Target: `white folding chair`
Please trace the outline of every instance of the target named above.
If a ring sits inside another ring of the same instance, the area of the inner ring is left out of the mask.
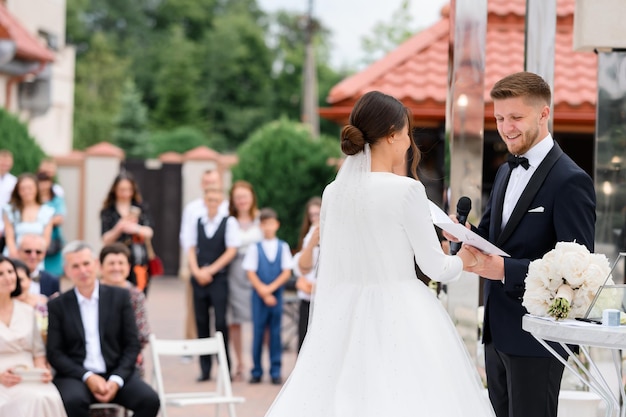
[[[183,340],[173,340],[157,339],[154,334],[150,334],[150,343],[156,388],[160,399],[162,416],[167,417],[167,405],[180,407],[192,405],[215,404],[216,408],[216,416],[219,416],[220,405],[227,404],[229,417],[236,417],[234,404],[245,402],[244,397],[237,397],[233,396],[223,336],[221,332],[216,332],[212,338],[206,338]],[[217,355],[218,365],[215,391],[187,392],[165,393],[163,377],[159,356],[181,356],[183,355]]]

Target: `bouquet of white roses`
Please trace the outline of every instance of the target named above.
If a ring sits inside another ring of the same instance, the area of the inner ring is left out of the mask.
[[[582,317],[588,308],[598,290],[611,271],[608,260],[605,255],[590,253],[585,246],[572,242],[558,242],[555,248],[547,253],[542,258],[531,262],[525,281],[525,292],[522,304],[530,314],[541,316],[551,316],[557,319]],[[607,284],[613,284],[613,280],[609,277]]]

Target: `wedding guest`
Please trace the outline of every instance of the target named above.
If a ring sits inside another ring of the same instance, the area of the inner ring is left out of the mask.
[[[39,166],[37,172],[47,174],[48,177],[50,177],[53,183],[52,188],[55,195],[61,198],[65,198],[65,194],[64,190],[62,186],[56,182],[57,170],[57,164],[53,157],[47,157],[42,159]]]
[[[49,273],[41,268],[45,253],[45,241],[43,236],[35,234],[25,234],[22,238],[19,244],[18,255],[18,259],[27,265],[31,282],[29,292],[36,294],[41,294],[50,297],[57,295],[60,291],[60,282],[59,277]]]
[[[498,169],[491,195],[477,230],[479,234],[508,253],[510,257],[484,254],[478,250],[468,246],[468,250],[478,258],[478,264],[465,269],[485,278],[484,295],[485,310],[484,327],[485,358],[488,390],[493,407],[498,417],[556,416],[563,365],[529,334],[521,328],[522,316],[528,312],[522,305],[525,279],[530,261],[540,258],[561,241],[578,242],[593,252],[595,228],[595,193],[592,179],[564,153],[549,132],[551,88],[539,75],[528,72],[520,72],[507,76],[495,83],[490,94],[494,104],[494,114],[498,131],[512,157]]]
[[[294,273],[297,277],[296,286],[298,298],[300,299],[298,333],[298,352],[301,349],[306,333],[308,326],[310,304],[313,287],[317,279],[317,265],[319,258],[319,220],[322,200],[318,197],[313,197],[306,203],[300,234],[297,252],[294,258]]]
[[[8,150],[4,149],[0,149],[0,211],[10,201],[10,197],[17,182],[17,178],[13,175],[10,172],[13,165],[13,154]],[[0,254],[3,253],[5,245],[5,237],[3,217],[0,212]]]
[[[65,275],[74,283],[74,288],[49,301],[49,321],[47,347],[49,362],[56,372],[53,381],[60,392],[68,417],[86,417],[91,403],[116,403],[132,411],[135,417],[155,417],[159,409],[159,399],[157,393],[142,380],[135,367],[140,348],[137,328],[128,290],[122,288],[100,284],[97,278],[97,261],[90,246],[83,242],[75,241],[67,244],[63,250]]]
[[[50,207],[43,204],[37,183],[37,177],[30,173],[24,173],[19,176],[16,184],[13,190],[9,204],[3,206],[3,218],[5,230],[6,246],[4,252],[5,256],[18,257],[18,246],[21,236],[25,234],[38,234],[44,237],[46,248],[50,244],[52,229],[52,224],[51,220],[54,214],[54,210]]]
[[[261,358],[263,342],[267,331],[269,333],[269,339],[270,375],[272,384],[278,385],[282,384],[281,368],[282,360],[281,325],[283,309],[283,295],[284,285],[291,277],[293,262],[289,245],[285,242],[277,238],[276,234],[280,226],[277,214],[272,208],[263,208],[260,213],[260,226],[263,233],[263,241],[249,247],[242,265],[254,289],[252,298],[253,340],[252,354],[254,363],[249,382],[255,384],[261,382],[263,371]]]
[[[241,328],[243,323],[251,321],[251,303],[252,287],[242,266],[243,259],[249,246],[260,241],[263,236],[260,227],[256,196],[252,185],[245,181],[236,181],[230,190],[229,209],[230,216],[236,219],[239,226],[239,235],[241,244],[238,249],[237,255],[230,265],[228,274],[229,294],[229,337],[237,363],[233,377],[233,381],[242,381],[244,369]]]
[[[50,273],[57,276],[61,276],[63,272],[62,257],[61,252],[63,245],[63,238],[61,228],[66,215],[66,207],[64,198],[56,194],[51,177],[45,172],[39,172],[37,175],[39,190],[42,202],[50,207],[55,211],[51,221],[53,226],[52,228],[50,244],[48,245],[44,262],[44,269]]]
[[[33,307],[37,321],[37,325],[42,335],[43,336],[47,335],[47,322],[48,312],[47,305],[48,299],[45,295],[29,291],[33,281],[29,275],[28,268],[26,264],[21,261],[16,259],[12,259],[22,291],[20,295],[16,299]]]
[[[130,272],[130,252],[126,246],[118,241],[102,248],[99,256],[101,275],[100,282],[107,285],[121,287],[129,290],[131,298],[131,303],[135,316],[141,351],[149,342],[150,329],[145,305],[146,299],[144,293],[140,291],[131,283],[127,279]],[[142,353],[140,353],[137,360],[137,367],[142,377],[145,371]]]
[[[21,286],[13,262],[0,254],[0,415],[5,416],[36,417],[67,417],[58,390],[50,383],[52,375],[47,365],[43,340],[36,323],[35,312],[31,306],[16,299],[21,293]],[[32,372],[36,370],[41,372],[32,376],[20,373],[24,371]]]
[[[209,169],[203,172],[201,179],[201,195],[187,204],[184,208],[182,213],[179,240],[183,253],[183,263],[187,265],[187,256],[190,245],[195,243],[188,235],[195,226],[197,219],[203,215],[206,211],[204,196],[207,191],[212,188],[222,189],[222,179],[220,173],[216,170]],[[186,290],[186,303],[185,336],[188,340],[197,338],[196,326],[193,303],[193,292],[191,280],[188,274],[188,268],[183,268],[181,272],[181,279],[188,282]],[[224,200],[220,205],[218,210],[221,215],[228,216],[229,212],[228,201]]]
[[[127,172],[122,172],[115,179],[107,195],[100,214],[101,222],[101,232],[103,244],[108,245],[118,241],[125,244],[131,252],[131,272],[128,279],[140,290],[147,294],[149,282],[148,260],[148,254],[146,246],[146,239],[151,239],[153,235],[150,217],[147,212],[137,184],[131,174]]]
[[[237,222],[233,217],[225,216],[218,211],[223,199],[223,193],[221,189],[209,189],[205,194],[205,204],[207,208],[204,214],[196,220],[196,224],[188,232],[188,258],[193,290],[194,311],[198,338],[210,337],[210,308],[214,313],[214,326],[216,331],[222,332],[227,350],[226,355],[230,368],[230,356],[228,352],[229,340],[229,335],[226,316],[228,301],[228,266],[237,254],[237,249],[240,245]],[[200,358],[201,374],[196,381],[200,382],[209,380],[212,366],[212,356],[203,354]]]

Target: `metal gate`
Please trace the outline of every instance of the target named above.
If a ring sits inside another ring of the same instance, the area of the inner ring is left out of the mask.
[[[154,234],[152,241],[156,254],[162,259],[166,275],[178,275],[180,256],[179,233],[182,199],[182,165],[173,163],[162,163],[157,160],[126,160],[121,162],[121,168],[131,173],[137,182],[153,224]]]

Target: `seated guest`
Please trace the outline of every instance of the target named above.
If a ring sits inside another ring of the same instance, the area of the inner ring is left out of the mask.
[[[38,327],[45,341],[47,334],[47,320],[48,314],[47,305],[48,299],[45,295],[32,293],[28,290],[32,284],[32,280],[28,274],[28,266],[21,261],[14,259],[12,261],[15,267],[17,275],[21,288],[21,294],[16,298],[20,301],[29,305],[34,308],[34,310]]]
[[[134,366],[140,350],[140,344],[129,292],[125,289],[100,284],[97,278],[97,261],[90,246],[83,242],[75,241],[65,246],[63,253],[65,275],[71,280],[75,288],[48,302],[49,320],[47,345],[48,360],[56,372],[53,382],[59,389],[68,417],[88,417],[91,403],[116,403],[132,411],[135,417],[155,417],[159,409],[159,399],[157,393],[143,381]]]
[[[46,242],[43,236],[35,234],[24,234],[21,238],[18,245],[18,259],[25,263],[28,267],[30,276],[32,281],[29,291],[35,294],[42,294],[49,297],[59,292],[59,278],[41,269],[46,252]]]
[[[130,251],[124,244],[117,242],[102,248],[99,258],[101,267],[101,277],[100,282],[107,285],[120,287],[128,289],[130,292],[131,303],[135,316],[141,350],[145,347],[149,340],[150,330],[145,305],[146,298],[143,292],[139,290],[131,282],[127,280],[131,268],[130,259]],[[143,362],[141,352],[137,359],[137,366],[142,376],[144,375]]]
[[[15,299],[21,292],[21,288],[13,261],[0,255],[0,322],[0,390],[0,416],[38,417],[65,417],[66,415],[59,393],[50,382],[52,378],[51,373],[47,366],[44,345],[40,332],[37,328],[33,308],[26,304]],[[22,374],[21,371],[30,371],[31,375]],[[35,370],[40,370],[41,374],[31,374]],[[27,382],[32,379],[35,383]]]

